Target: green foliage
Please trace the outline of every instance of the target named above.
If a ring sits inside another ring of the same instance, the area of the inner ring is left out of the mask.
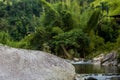
[[[117,50],[115,49],[117,48],[115,44],[110,42],[107,42],[104,49],[107,51]]]
[[[44,27],[39,27],[41,28],[38,28],[36,32],[33,34],[33,38],[29,39],[31,40],[29,41],[32,48],[33,49],[37,49],[42,50],[42,46],[44,42],[45,41],[46,41],[48,37],[47,38],[47,33]]]
[[[104,44],[105,46],[104,41],[105,40],[101,37],[97,35],[91,34],[90,39],[90,45],[89,50],[90,52],[94,52],[99,50],[100,51],[104,49]]]
[[[61,44],[65,46],[66,47],[68,51],[72,49],[73,49],[77,52],[75,53],[81,53],[81,55],[84,55],[82,53],[87,53],[87,48],[89,45],[89,38],[81,31],[83,30],[76,29],[75,30],[71,30],[71,31],[60,34],[54,37],[55,39],[54,43],[55,45],[60,47]]]
[[[81,15],[80,18],[80,28],[86,28],[84,27],[88,25],[87,24],[93,12],[94,11],[90,8],[86,9],[84,12],[80,11],[83,12],[79,15]]]
[[[0,43],[5,44],[7,44],[10,39],[10,37],[8,33],[4,32],[0,32]]]
[[[8,1],[13,4],[6,3],[8,4],[3,3],[5,2],[0,2],[0,8],[1,6],[0,11],[1,11],[0,16],[0,27],[1,25],[0,30],[1,28],[3,29],[9,33],[13,40],[17,40],[18,41],[25,37],[27,34],[35,31],[35,27],[39,25],[38,22],[38,20],[34,20],[38,18],[36,17],[40,17],[40,12],[42,11],[41,8],[41,2],[40,4],[39,0],[33,1],[34,0],[29,0],[15,1],[11,0],[13,1]]]
[[[105,0],[95,0],[93,3],[94,7],[101,6],[102,6],[101,3],[104,3],[104,5],[102,5],[106,8],[103,9],[109,9],[109,15],[108,13],[109,16],[119,14],[120,5],[120,1],[118,0],[111,0],[113,1]]]
[[[120,6],[120,1],[118,0],[108,1],[110,0],[21,0],[23,1],[17,0],[9,0],[7,1],[0,1],[0,43],[15,47],[20,48],[32,49],[45,51],[66,58],[66,56],[87,57],[85,56],[92,55],[96,55],[101,52],[103,51],[107,51],[116,50],[120,47],[120,29],[119,27],[120,25],[116,23],[114,19],[108,17],[110,16],[119,13]],[[92,54],[93,53],[97,53],[96,54]]]
[[[2,18],[0,18],[0,31],[7,31],[8,26],[9,28],[8,21],[6,19]]]
[[[43,13],[41,21],[43,27],[44,26],[49,26],[54,27],[52,26],[57,26],[61,28],[65,31],[68,31],[74,28],[74,27],[78,27],[79,25],[80,17],[79,19],[80,15],[80,11],[79,13],[80,8],[79,3],[78,5],[76,0],[75,1],[71,1],[71,2],[68,0],[70,2],[68,3],[70,4],[61,2],[57,3],[51,4],[43,0],[42,3],[43,3],[45,8]],[[73,8],[72,5],[75,5]]]
[[[88,32],[89,33],[93,28],[94,30],[97,26],[100,15],[100,11],[99,10],[95,10],[91,16],[87,24],[87,27],[85,28],[86,32]]]
[[[120,35],[117,39],[116,45],[114,46],[118,46],[116,47],[120,48]]]
[[[117,58],[119,64],[120,62],[120,49],[117,50],[118,55]]]
[[[60,27],[53,27],[52,30],[52,35],[55,36],[61,33],[65,33],[64,32]]]
[[[116,42],[116,39],[119,35],[119,26],[113,21],[106,21],[102,20],[104,21],[100,23],[102,24],[99,24],[98,28],[97,26],[98,35],[104,38],[105,40],[105,42],[110,42],[108,41],[112,42]]]

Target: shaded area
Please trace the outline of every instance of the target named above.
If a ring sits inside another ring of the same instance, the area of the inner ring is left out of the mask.
[[[120,24],[120,14],[116,14],[118,15],[114,15],[110,16],[110,17],[114,18],[117,23]]]

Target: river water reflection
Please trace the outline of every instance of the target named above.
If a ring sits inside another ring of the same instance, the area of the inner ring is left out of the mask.
[[[87,64],[80,64],[78,65],[77,63],[75,66],[74,64],[76,71],[76,73],[81,74],[88,74],[101,73],[120,73],[120,68],[119,68],[116,66],[103,66],[99,65]]]
[[[76,80],[90,80],[87,78],[92,77],[96,79],[89,79],[92,80],[120,80],[120,68],[119,68],[116,66],[103,66],[99,65],[87,64],[74,64],[76,71],[76,73],[80,75],[79,78],[78,76]]]

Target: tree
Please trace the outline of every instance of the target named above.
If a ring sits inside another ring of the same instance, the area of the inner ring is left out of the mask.
[[[72,30],[68,32],[62,33],[54,37],[55,39],[54,43],[57,47],[58,45],[60,49],[60,46],[62,48],[64,53],[65,53],[68,58],[72,58],[71,57],[70,55],[72,54],[68,52],[68,50],[73,49],[76,51],[78,52],[76,53],[81,53],[81,57],[83,57],[84,53],[87,53],[87,47],[89,47],[89,39],[82,31],[78,29],[79,30],[76,29],[74,30]]]

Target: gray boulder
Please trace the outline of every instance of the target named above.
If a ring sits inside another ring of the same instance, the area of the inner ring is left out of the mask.
[[[71,64],[67,62],[63,59],[57,57],[48,53],[43,52],[39,51],[30,50],[18,49],[12,48],[5,46],[0,46],[0,80],[72,80],[74,79],[75,71],[74,67]]]
[[[117,56],[116,52],[112,52],[108,54],[104,57],[103,61],[111,60],[111,61],[115,59]]]
[[[116,52],[112,52],[106,55],[105,56],[102,60],[101,63],[103,65],[117,65],[117,53]]]
[[[93,59],[93,64],[98,64],[101,65],[99,64],[106,66],[117,66],[118,64],[117,56],[118,58],[118,56],[116,51],[112,51],[114,52],[109,53],[105,55],[106,54],[101,54],[98,56],[94,58]]]

